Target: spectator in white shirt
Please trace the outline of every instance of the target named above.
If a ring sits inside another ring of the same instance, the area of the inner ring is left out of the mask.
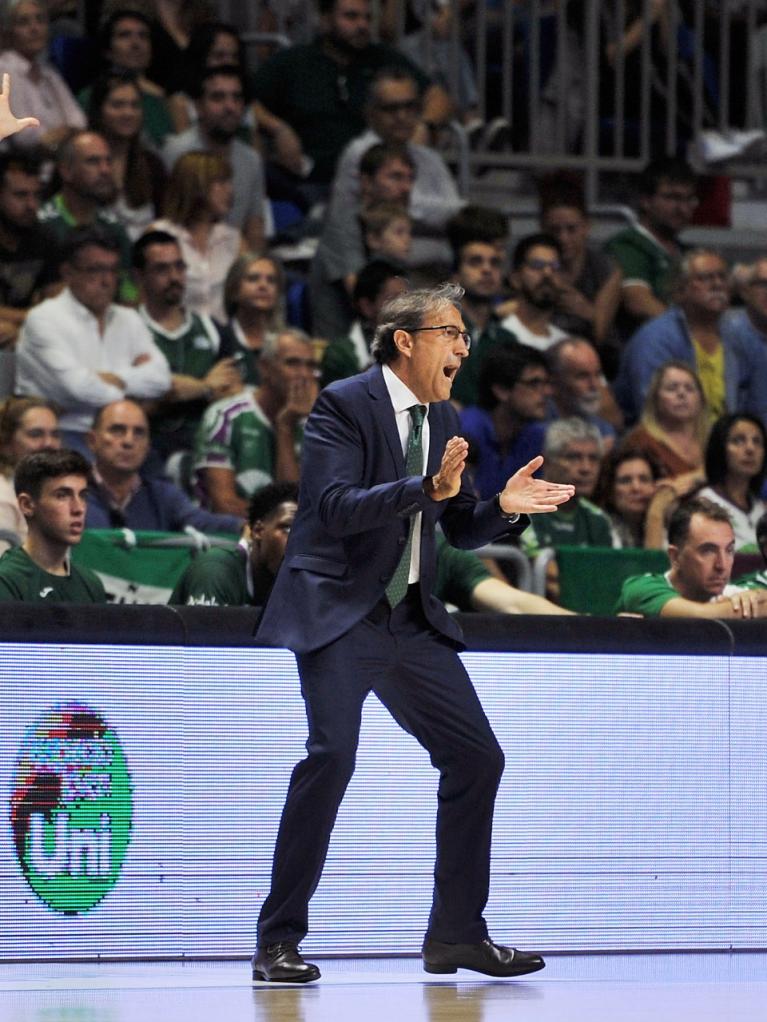
[[[49,21],[45,4],[40,0],[5,0],[2,11],[2,30],[7,47],[0,55],[0,69],[13,77],[14,105],[40,121],[39,126],[30,128],[14,137],[12,144],[25,147],[41,144],[53,151],[71,129],[85,127],[86,121],[84,113],[62,77],[45,60],[48,45]]]
[[[62,410],[60,422],[64,444],[88,454],[85,435],[97,410],[106,404],[127,396],[139,399],[152,399],[162,397],[171,387],[170,371],[166,360],[154,343],[147,327],[135,310],[114,304],[120,264],[119,251],[114,239],[98,227],[85,227],[73,230],[65,245],[61,270],[65,288],[57,297],[45,301],[33,308],[27,317],[17,349],[17,372],[16,389],[18,393],[42,396],[56,403]]]

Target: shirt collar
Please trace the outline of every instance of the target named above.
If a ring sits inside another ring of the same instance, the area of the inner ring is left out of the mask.
[[[98,321],[96,316],[76,298],[69,288],[65,287],[61,295],[70,303],[74,314],[86,320]],[[105,328],[111,321],[115,314],[115,305],[113,301],[108,308],[104,320]]]
[[[406,411],[414,405],[419,405],[423,404],[394,372],[389,365],[384,364],[382,368],[384,381],[396,414]],[[425,407],[428,415],[428,403]]]
[[[184,319],[180,327],[173,331],[168,331],[158,323],[151,318],[145,305],[141,304],[138,309],[139,313],[147,326],[151,331],[155,332],[168,339],[173,340],[177,339],[185,334],[190,328],[192,324],[192,314],[188,309],[184,308]]]
[[[135,477],[132,481],[130,489],[126,497],[121,500],[117,499],[98,471],[94,463],[91,468],[91,474],[95,484],[99,487],[107,498],[110,507],[115,510],[124,511],[133,498],[143,485],[143,480],[137,472]]]

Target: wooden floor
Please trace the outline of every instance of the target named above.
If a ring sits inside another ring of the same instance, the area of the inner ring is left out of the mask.
[[[546,970],[526,980],[494,981],[463,972],[454,977],[427,977],[417,959],[319,961],[324,976],[318,983],[297,988],[251,983],[246,963],[54,965],[0,965],[0,1021],[5,1022],[316,1022],[638,1022],[754,1022],[767,1017],[767,953],[714,954],[550,956]]]

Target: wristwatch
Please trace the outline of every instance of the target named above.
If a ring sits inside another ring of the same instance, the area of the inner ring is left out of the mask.
[[[513,524],[517,523],[520,517],[520,513],[507,513],[502,508],[500,500],[501,495],[500,492],[496,494],[495,498],[497,509],[502,518],[509,524]]]

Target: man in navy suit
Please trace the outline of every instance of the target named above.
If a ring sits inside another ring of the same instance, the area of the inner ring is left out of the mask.
[[[276,843],[271,890],[261,910],[253,980],[305,982],[319,978],[319,969],[302,958],[297,947],[308,930],[308,903],[319,881],[336,814],[353,771],[363,702],[372,690],[400,725],[423,745],[440,773],[434,897],[422,953],[427,972],[454,973],[459,966],[494,976],[516,976],[543,968],[541,956],[493,944],[482,915],[488,896],[493,806],[505,759],[457,653],[463,647],[460,629],[433,594],[436,561],[435,528],[438,522],[454,547],[474,548],[526,527],[526,514],[553,511],[573,495],[573,487],[534,479],[540,456],[518,471],[493,498],[479,502],[462,479],[468,448],[449,398],[453,381],[470,344],[458,305],[464,290],[452,284],[434,290],[405,292],[383,307],[373,346],[376,364],[364,373],[329,385],[319,396],[306,423],[298,508],[284,559],[256,636],[260,641],[295,651],[309,726],[308,755],[294,769]]]

